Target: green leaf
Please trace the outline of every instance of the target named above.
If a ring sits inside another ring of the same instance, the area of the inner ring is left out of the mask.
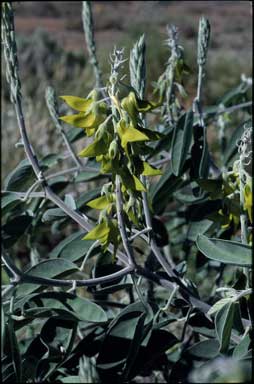
[[[235,348],[233,352],[233,357],[237,359],[243,359],[248,353],[250,349],[250,346],[251,342],[249,334],[246,334],[242,339],[240,342]]]
[[[205,191],[209,192],[211,198],[215,199],[222,198],[223,196],[222,188],[223,184],[223,180],[221,179],[200,179],[196,180],[196,181],[201,188]]]
[[[92,189],[80,195],[80,196],[76,201],[78,209],[82,209],[82,207],[86,207],[87,202],[88,202],[93,199],[100,195],[101,191],[101,187],[97,187],[97,188]]]
[[[123,119],[117,125],[117,130],[119,135],[121,139],[121,144],[124,149],[126,149],[125,148],[129,142],[145,141],[149,141],[149,137],[145,134],[136,129],[132,124],[128,125],[126,123]]]
[[[241,82],[238,86],[234,87],[225,93],[218,101],[218,105],[222,104],[223,105],[226,107],[237,104],[237,103],[244,102],[246,99],[246,92],[249,87],[246,83],[247,82]]]
[[[45,260],[36,265],[32,267],[23,274],[33,276],[45,278],[61,278],[69,275],[74,272],[78,271],[78,267],[71,262],[63,259],[52,259],[48,260]],[[18,286],[16,296],[19,297],[27,295],[42,287],[41,285],[37,284],[23,283]]]
[[[82,112],[86,112],[93,102],[93,100],[91,99],[85,99],[80,97],[72,96],[60,96],[60,98],[64,100],[67,104],[67,105],[76,110]]]
[[[174,131],[172,142],[172,170],[175,175],[178,176],[180,175],[185,161],[188,155],[190,148],[192,138],[193,112],[191,108],[189,111],[180,118]]]
[[[14,328],[13,320],[10,317],[7,324],[9,340],[8,340],[10,344],[11,354],[13,364],[17,382],[18,383],[22,382],[22,369],[20,352],[18,343]]]
[[[107,208],[110,203],[105,195],[104,195],[92,200],[86,204],[88,206],[95,209],[102,210],[106,208]]]
[[[78,232],[69,236],[58,244],[51,252],[50,255],[51,258],[58,258],[65,259],[69,261],[76,262],[85,256],[87,252],[93,243],[93,241],[88,240],[83,242],[84,232],[79,230]],[[99,251],[97,246],[91,253],[91,257],[95,255]]]
[[[242,243],[219,239],[209,238],[203,235],[199,235],[196,242],[198,249],[208,258],[222,262],[222,263],[236,265],[246,267],[251,267],[252,263],[251,251],[251,247]]]
[[[203,234],[207,232],[211,227],[213,224],[214,223],[210,220],[204,219],[205,220],[198,221],[194,221],[190,222],[187,233],[187,239],[191,240],[192,241],[196,241],[199,234]]]
[[[85,231],[81,230],[70,235],[60,242],[49,254],[50,258],[55,258],[59,257],[59,256],[65,247],[74,240],[76,240],[76,239],[84,236],[84,232]]]
[[[146,313],[142,313],[138,318],[137,324],[136,325],[134,334],[130,347],[126,360],[125,366],[124,367],[123,374],[124,381],[127,381],[128,376],[134,363],[144,337],[144,326],[146,317]]]
[[[234,304],[233,302],[229,302],[229,303],[223,306],[217,313],[215,319],[215,327],[217,336],[220,343],[220,352],[224,353],[225,352],[227,351],[229,345],[232,328],[233,324],[234,314]]]
[[[196,182],[190,182],[192,183],[186,185],[182,188],[178,190],[174,193],[174,197],[179,201],[184,204],[189,205],[200,203],[206,201],[208,198],[208,193],[206,192],[201,191],[200,188]]]
[[[103,139],[99,139],[101,140],[95,141],[88,146],[84,149],[78,154],[81,157],[94,157],[100,155],[106,154],[108,150],[107,146]]]
[[[72,241],[67,245],[64,247],[59,256],[62,259],[68,260],[73,262],[77,262],[84,257],[91,246],[92,246],[93,242],[89,240],[85,241],[82,240],[84,236],[83,234],[76,239]],[[98,253],[99,247],[98,245],[91,253],[90,256],[91,257]]]
[[[152,206],[155,213],[158,214],[162,212],[165,208],[173,194],[184,183],[181,178],[176,176],[173,173],[170,165],[161,177],[158,182],[154,183],[151,187],[150,191],[152,202]]]
[[[214,339],[210,339],[212,340],[205,340],[197,343],[192,346],[185,351],[187,352],[193,356],[203,359],[212,359],[216,357],[219,353],[219,351],[220,345],[218,341]]]
[[[199,179],[206,179],[208,175],[209,170],[210,154],[209,156],[208,145],[206,135],[206,128],[198,125],[194,125],[193,128],[194,143],[191,149],[191,170],[190,174],[192,178]]]
[[[34,307],[24,310],[24,315],[30,317],[30,316],[41,317],[47,317],[54,314],[60,314],[62,319],[70,320],[83,321],[93,323],[103,323],[108,320],[107,315],[101,307],[87,299],[73,295],[68,293],[56,292],[48,292],[34,296],[31,300],[36,302],[38,297],[43,304],[43,306]]]
[[[88,172],[86,171],[78,173],[78,174],[75,178],[75,182],[77,183],[87,181],[98,179],[106,176],[100,174],[98,169],[98,172]]]
[[[46,167],[49,168],[53,166],[58,164],[59,160],[63,160],[63,156],[62,155],[53,153],[54,154],[49,154],[45,156],[41,159],[40,163]]]
[[[25,234],[32,222],[33,218],[32,216],[28,215],[21,215],[19,216],[15,216],[8,220],[2,227],[2,237],[3,243],[6,248],[8,248],[14,244],[21,236]]]
[[[81,128],[70,128],[66,133],[67,138],[70,143],[72,143],[80,139],[85,137],[86,136],[86,132]]]
[[[232,302],[232,298],[230,297],[225,297],[227,298],[223,298],[219,300],[214,304],[212,306],[207,313],[209,315],[215,314],[216,313],[225,305],[231,302]]]
[[[78,376],[68,375],[69,376],[60,379],[59,378],[60,382],[65,383],[83,383],[83,382],[82,378]]]
[[[65,212],[61,211],[63,210],[59,208],[53,208],[45,211],[41,219],[42,222],[51,222],[67,216]]]
[[[33,169],[28,160],[22,160],[18,165],[6,178],[4,182],[4,190],[20,191],[24,191],[35,181],[36,177],[34,173]]]
[[[22,204],[22,200],[21,199],[16,193],[6,192],[4,193],[2,193],[1,202],[1,209],[2,215],[6,214],[9,210],[11,210],[21,204]]]
[[[3,352],[5,340],[5,316],[3,308],[3,304],[1,304],[1,356],[3,356]]]

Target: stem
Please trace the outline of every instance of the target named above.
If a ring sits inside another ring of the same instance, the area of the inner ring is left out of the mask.
[[[134,229],[132,230],[137,233],[134,234],[134,235],[129,238],[129,241],[133,241],[136,237],[141,236],[141,235],[151,231],[153,229],[151,228],[146,228],[140,231],[138,231]]]
[[[199,103],[200,103],[201,99],[202,85],[202,80],[204,75],[203,72],[203,65],[199,65],[198,72],[198,78],[197,93],[196,98]]]
[[[171,304],[173,298],[177,291],[178,291],[179,287],[176,285],[175,285],[167,302],[165,307],[161,308],[162,311],[167,311]]]
[[[47,278],[43,278],[26,274],[19,270],[13,271],[11,266],[8,262],[4,256],[2,256],[2,259],[5,263],[7,269],[13,274],[14,278],[13,282],[20,283],[24,283],[39,284],[49,286],[61,287],[72,286],[70,287],[77,286],[93,286],[98,284],[102,284],[106,282],[110,282],[115,280],[128,274],[129,273],[133,272],[133,267],[129,266],[126,267],[121,270],[109,275],[96,278],[93,278],[85,280],[64,280]]]
[[[135,266],[136,264],[134,257],[132,248],[129,243],[126,230],[124,223],[123,212],[123,203],[122,198],[121,187],[120,176],[116,174],[116,181],[115,179],[116,189],[116,206],[118,223],[119,229],[121,236],[124,248],[129,260],[129,262],[131,266]]]
[[[239,294],[232,299],[235,301],[236,301],[240,299],[240,298],[251,294],[252,293],[252,289],[250,288],[251,289],[247,289],[239,293]]]
[[[240,188],[240,213],[241,233],[241,240],[243,244],[248,244],[248,234],[247,221],[247,217],[246,213],[244,209],[244,185],[243,176],[244,178],[243,159],[241,154],[240,156],[239,168]]]
[[[71,144],[68,139],[66,134],[63,128],[58,121],[57,127],[59,124],[59,128],[58,129],[63,138],[63,139],[68,150],[73,160],[76,164],[79,170],[82,166],[82,163],[80,159],[79,159],[75,153],[75,152]]]
[[[141,291],[139,288],[139,287],[136,281],[136,276],[132,275],[132,278],[133,284],[138,296],[144,307],[147,312],[148,312],[149,308],[146,302],[145,301]]]
[[[81,271],[83,271],[84,267],[86,263],[86,262],[94,249],[101,243],[98,240],[94,242],[88,250],[86,255],[81,265],[80,270]]]

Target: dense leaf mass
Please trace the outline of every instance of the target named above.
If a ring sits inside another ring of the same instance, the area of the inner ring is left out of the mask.
[[[83,2],[82,15],[87,45],[95,77],[95,86],[86,97],[67,95],[55,97],[51,87],[46,90],[46,101],[54,124],[66,147],[68,154],[50,153],[42,158],[38,157],[31,145],[24,121],[12,3],[4,2],[2,6],[3,43],[8,81],[21,135],[20,145],[24,147],[26,158],[5,179],[2,196],[2,280],[1,341],[3,382],[114,383],[163,382],[167,383],[234,382],[249,382],[251,378],[252,268],[252,124],[250,106],[250,80],[242,76],[241,83],[224,95],[216,105],[204,107],[201,90],[204,85],[211,29],[208,19],[200,18],[198,37],[198,80],[196,97],[192,100],[185,89],[185,76],[193,76],[185,58],[176,27],[169,25],[167,44],[169,55],[164,71],[153,85],[155,90],[145,98],[146,85],[145,36],[141,36],[130,52],[129,73],[125,67],[126,56],[123,50],[115,48],[110,57],[110,75],[106,82],[102,75],[96,52],[91,3]],[[63,170],[56,170],[58,164],[70,164]],[[77,155],[75,146],[78,141],[83,147]],[[59,116],[58,103],[67,114]],[[216,138],[212,142],[208,134],[214,130]]]

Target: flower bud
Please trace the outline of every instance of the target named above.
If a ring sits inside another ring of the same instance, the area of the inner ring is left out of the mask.
[[[116,140],[113,140],[110,145],[109,148],[109,153],[108,151],[109,157],[111,160],[115,158],[117,154],[117,144]]]
[[[201,17],[199,24],[198,44],[198,57],[197,59],[198,65],[202,66],[205,65],[206,61],[207,54],[210,37],[210,25],[209,21],[205,18]]]
[[[99,140],[100,139],[103,137],[107,130],[109,121],[112,117],[112,115],[109,116],[99,125],[97,130],[95,134],[95,138]]]

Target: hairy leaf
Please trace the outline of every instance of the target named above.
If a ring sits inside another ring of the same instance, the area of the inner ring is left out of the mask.
[[[251,247],[247,245],[237,242],[225,240],[209,238],[203,235],[199,235],[196,242],[198,249],[206,256],[211,259],[219,261],[223,263],[247,267],[251,267],[252,263],[251,254]]]
[[[179,176],[182,170],[185,161],[188,155],[191,143],[192,137],[193,113],[192,109],[191,109],[180,118],[176,127],[174,131],[172,143],[172,149],[171,153],[172,159],[172,170],[175,176]]]

